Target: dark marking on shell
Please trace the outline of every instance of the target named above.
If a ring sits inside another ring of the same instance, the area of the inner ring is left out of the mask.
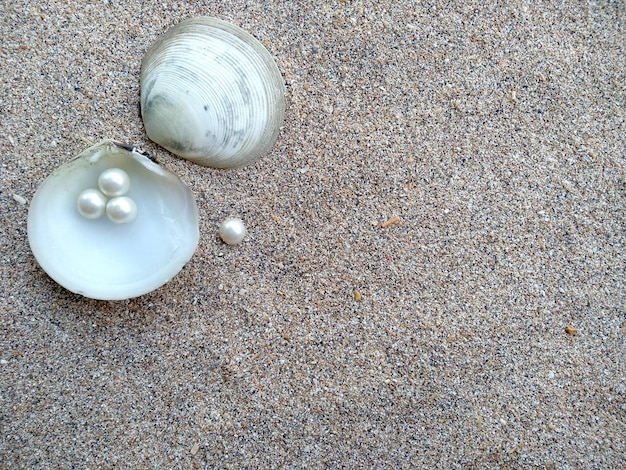
[[[130,152],[133,152],[135,149],[136,148],[132,145],[114,141],[114,143],[117,147],[121,148]]]
[[[114,144],[118,147],[130,152],[135,152],[140,154],[146,157],[152,161],[153,162],[158,164],[157,157],[153,156],[147,152],[143,151],[132,145],[123,143],[121,142],[113,141]]]

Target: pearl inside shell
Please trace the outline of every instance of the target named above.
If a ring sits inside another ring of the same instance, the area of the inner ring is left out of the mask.
[[[129,223],[136,219],[138,212],[137,206],[134,200],[129,197],[123,196],[115,197],[108,201],[106,205],[106,212],[107,216],[112,222],[120,224]]]
[[[86,189],[80,193],[77,199],[77,208],[80,214],[86,218],[91,219],[96,219],[100,217],[104,214],[107,203],[107,199],[98,189]]]
[[[127,193],[130,187],[130,177],[123,169],[117,168],[110,168],[101,173],[98,179],[98,185],[102,193],[110,197],[122,196]]]
[[[222,222],[219,227],[219,234],[222,240],[226,243],[230,245],[235,245],[241,242],[244,238],[246,234],[246,229],[244,224],[242,220],[235,218],[229,218]]]

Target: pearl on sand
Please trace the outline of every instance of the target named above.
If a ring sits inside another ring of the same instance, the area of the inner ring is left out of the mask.
[[[246,234],[246,229],[244,225],[242,220],[235,218],[230,218],[223,221],[219,226],[219,234],[222,240],[226,243],[230,245],[235,245],[241,242],[244,238]]]

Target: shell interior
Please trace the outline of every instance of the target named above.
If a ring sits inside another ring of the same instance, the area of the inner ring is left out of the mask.
[[[178,177],[154,163],[141,153],[121,147],[112,141],[104,141],[82,152],[78,157],[60,166],[40,185],[31,202],[28,217],[28,237],[32,251],[39,264],[50,277],[68,290],[94,299],[117,300],[139,296],[160,287],[179,272],[195,251],[199,236],[197,207],[191,191]],[[83,216],[76,209],[77,196],[85,189],[97,186],[98,176],[107,168],[122,168],[130,176],[131,184],[128,194],[138,205],[138,217],[129,224],[114,224],[104,216],[94,221]]]

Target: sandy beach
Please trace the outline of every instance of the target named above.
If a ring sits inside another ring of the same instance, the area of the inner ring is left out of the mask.
[[[625,2],[560,2],[350,1],[104,2],[100,5],[20,1],[0,3],[0,205],[2,210],[0,280],[0,468],[269,468],[615,469],[626,467],[626,67]],[[73,294],[53,281],[39,266],[29,247],[26,224],[30,200],[45,178],[94,142],[110,138],[143,148],[191,188],[201,213],[199,249],[176,277],[152,293],[124,301],[99,301]],[[229,170],[205,168],[178,157],[148,140],[138,109],[141,57],[157,36],[186,17],[212,15],[246,29],[271,52],[285,80],[287,102],[284,126],[274,148],[253,165]],[[240,217],[249,233],[240,245],[228,246],[218,238],[217,225],[228,217]]]

